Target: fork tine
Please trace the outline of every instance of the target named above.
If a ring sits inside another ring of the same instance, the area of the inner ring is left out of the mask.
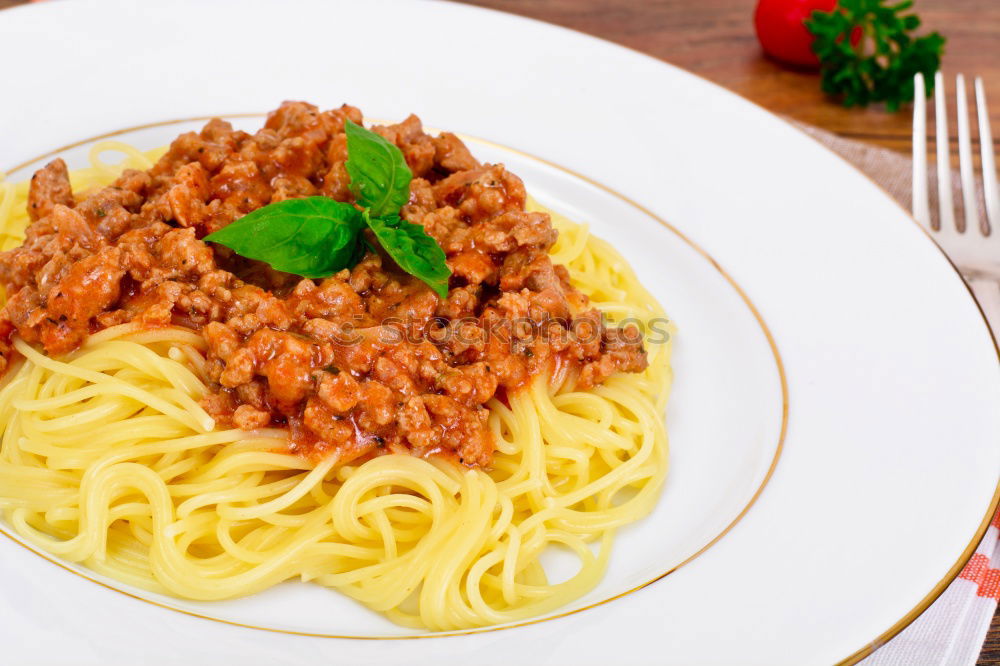
[[[965,80],[963,74],[957,74],[956,87],[958,135],[958,144],[965,225],[967,231],[980,228],[977,209],[975,180],[973,171],[971,139],[968,118],[968,110]]]
[[[975,80],[976,99],[977,104],[984,190],[987,214],[991,229],[1000,233],[1000,193],[998,193],[998,187],[996,167],[988,107],[983,82],[978,76]]]
[[[930,228],[930,216],[927,186],[925,85],[923,73],[917,72],[914,79],[914,106],[912,143],[913,147],[913,173],[912,186],[913,202],[912,207],[914,218],[925,227]]]
[[[941,230],[948,230],[955,229],[955,222],[951,180],[950,155],[947,112],[945,96],[945,87],[943,75],[940,70],[935,75],[935,106],[937,177],[939,212],[939,225]]]

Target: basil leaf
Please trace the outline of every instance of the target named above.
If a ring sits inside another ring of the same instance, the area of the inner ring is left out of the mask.
[[[350,186],[358,204],[369,209],[373,217],[396,214],[409,198],[409,187],[412,175],[400,150],[396,146],[379,135],[348,120],[345,125],[348,153],[345,167],[351,179]]]
[[[220,244],[230,248],[243,257],[264,261],[277,270],[295,274],[308,278],[323,278],[354,265],[359,235],[364,226],[363,216],[354,206],[321,196],[315,196],[273,203],[253,211],[218,231],[205,236],[203,240]]]
[[[452,271],[447,267],[445,253],[435,240],[427,234],[422,226],[405,221],[395,214],[379,218],[366,215],[366,221],[381,245],[403,270],[425,282],[443,299],[448,296],[448,281]]]
[[[322,278],[357,264],[369,246],[361,231],[367,224],[386,253],[405,271],[428,284],[442,298],[447,298],[450,271],[443,250],[420,226],[403,220],[398,213],[409,198],[409,187],[412,175],[400,150],[386,139],[347,120],[345,127],[348,151],[347,169],[356,201],[363,209],[325,197],[312,197],[273,203],[254,211],[203,239],[227,246],[242,256],[263,261],[278,270],[310,278]]]

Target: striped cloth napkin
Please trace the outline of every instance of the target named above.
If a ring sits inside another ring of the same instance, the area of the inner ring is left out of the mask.
[[[1000,598],[1000,512],[998,512],[978,548],[959,576],[925,612],[899,634],[860,663],[864,666],[972,666],[976,664]],[[792,122],[855,165],[902,204],[908,211],[911,207],[912,161],[894,152],[843,139],[819,129]],[[990,321],[994,331],[1000,331],[1000,321]],[[935,194],[937,188],[933,186],[929,189]]]
[[[960,666],[976,664],[1000,597],[1000,549],[997,544],[1000,533],[1000,512],[994,518],[983,540],[958,577],[926,611],[898,635],[861,662],[864,666],[877,666],[950,665]]]

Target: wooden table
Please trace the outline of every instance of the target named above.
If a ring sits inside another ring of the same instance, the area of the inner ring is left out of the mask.
[[[762,56],[752,28],[753,0],[518,0],[464,0],[474,4],[532,17],[599,36],[660,58],[708,78],[773,111],[850,138],[904,152],[910,151],[910,117],[906,111],[890,115],[879,109],[845,109],[827,100],[819,89],[817,76],[787,69]],[[994,128],[1000,128],[1000,0],[917,0],[916,5],[927,29],[934,29],[949,37],[942,69],[949,77],[960,72],[983,77],[988,91],[992,91],[990,110]],[[978,663],[1000,666],[1000,612],[995,617]],[[0,0],[0,9],[22,3],[26,0]],[[1000,151],[1000,135],[994,139]]]
[[[788,69],[764,57],[758,45],[752,23],[755,0],[507,0],[464,0],[468,3],[532,17],[592,34],[655,56],[714,81],[775,112],[812,124],[844,136],[904,152],[910,151],[910,117],[907,110],[892,115],[878,109],[847,109],[830,102],[821,91],[816,74]],[[915,0],[926,29],[937,30],[948,38],[942,70],[951,77],[948,88],[954,90],[954,74],[981,75],[988,91],[993,90],[990,105],[993,127],[1000,127],[1000,0]]]

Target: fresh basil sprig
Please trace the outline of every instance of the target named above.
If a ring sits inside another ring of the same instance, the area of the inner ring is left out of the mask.
[[[205,236],[203,240],[227,246],[241,256],[266,262],[275,269],[309,278],[328,277],[345,268],[351,268],[363,257],[365,247],[364,228],[370,228],[378,242],[386,252],[403,270],[425,282],[442,298],[447,298],[449,271],[443,250],[420,226],[403,220],[398,213],[409,198],[409,187],[412,175],[400,150],[386,139],[348,120],[345,127],[347,137],[348,159],[345,166],[351,179],[351,189],[360,208],[327,197],[317,196],[273,203],[251,212],[218,231]]]
[[[395,214],[370,219],[366,214],[366,221],[381,245],[404,271],[419,277],[443,298],[447,296],[449,279],[451,272],[447,267],[445,253],[433,238],[426,234],[422,226],[404,220]]]

